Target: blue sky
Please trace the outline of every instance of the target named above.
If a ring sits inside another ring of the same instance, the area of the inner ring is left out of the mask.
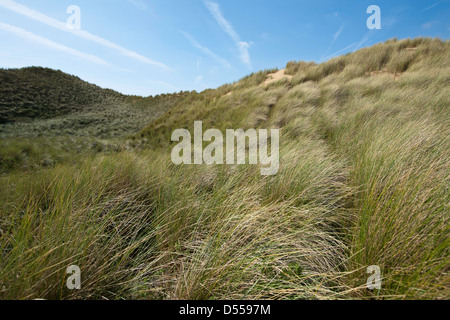
[[[375,0],[368,1],[358,0],[347,1],[317,0],[282,0],[278,1],[256,0],[66,0],[0,0],[0,68],[16,68],[28,66],[42,66],[60,70],[77,76],[87,81],[128,94],[134,94],[146,96],[183,90],[195,90],[199,91],[235,81],[252,72],[273,68],[283,68],[289,60],[300,60],[320,62],[394,37],[401,38],[424,36],[450,39],[450,1],[402,0],[395,1]],[[381,8],[381,30],[369,30],[365,24],[370,15],[366,11],[371,4]],[[67,9],[71,4],[80,7],[81,30],[74,30],[67,27],[68,14]]]

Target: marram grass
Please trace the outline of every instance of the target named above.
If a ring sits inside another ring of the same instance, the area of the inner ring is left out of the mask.
[[[398,41],[394,39],[321,64],[289,62],[286,73],[293,77],[264,85],[265,76],[277,70],[267,70],[214,90],[188,94],[165,114],[132,137],[125,148],[65,159],[46,168],[26,169],[16,168],[0,177],[0,298],[11,299],[323,299],[450,299],[449,259],[450,69],[449,41],[417,38]],[[197,119],[205,126],[220,129],[281,128],[280,170],[276,176],[261,177],[258,167],[249,165],[175,166],[170,159],[170,134],[177,128],[191,129]],[[66,267],[77,264],[82,271],[82,289],[71,291],[66,288]],[[382,273],[382,288],[372,291],[366,288],[367,266],[378,265]],[[36,157],[39,149],[19,153],[25,163],[28,156]],[[23,147],[11,145],[12,155]],[[14,156],[5,157],[14,167]]]

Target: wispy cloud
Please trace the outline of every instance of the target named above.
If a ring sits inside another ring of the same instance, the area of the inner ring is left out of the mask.
[[[128,2],[129,2],[134,5],[134,6],[140,10],[144,11],[148,9],[148,7],[146,3],[140,0],[128,0]]]
[[[126,56],[141,62],[169,70],[173,70],[163,63],[150,59],[135,52],[120,46],[108,40],[90,33],[84,30],[69,29],[65,23],[22,5],[10,0],[0,0],[0,6],[18,13],[52,27],[63,31],[71,33],[86,40],[92,41],[100,45],[113,49]]]
[[[325,61],[338,55],[339,54],[344,52],[358,45],[358,43],[356,42],[348,46],[327,56],[322,58],[319,62],[321,62],[320,63]]]
[[[182,31],[182,34],[190,41],[191,45],[205,54],[211,57],[222,65],[227,68],[232,68],[229,62],[214,53],[208,48],[200,44],[193,36],[186,32]]]
[[[442,2],[444,1],[439,1],[427,7],[419,12],[420,13],[426,12],[427,11],[435,7],[441,3]]]
[[[52,41],[48,39],[25,30],[5,23],[0,22],[0,30],[15,34],[15,35],[32,42],[57,50],[64,52],[85,60],[95,63],[103,65],[109,65],[109,63],[102,59],[96,56],[79,51]]]
[[[368,41],[373,33],[372,31],[368,31],[357,44],[353,50],[354,51],[355,51],[362,47],[362,45]]]
[[[326,55],[331,49],[343,31],[345,27],[345,22],[340,28],[334,35],[332,40],[327,50],[323,56],[322,57]]]
[[[339,17],[339,13],[337,12],[331,12],[333,13],[328,13],[326,16],[327,19],[334,18],[335,18]]]
[[[345,27],[345,24],[343,24],[338,31],[334,34],[333,41],[336,41],[339,37]]]
[[[242,62],[250,69],[252,68],[249,51],[250,46],[249,43],[242,41],[240,37],[233,27],[231,23],[224,17],[221,11],[218,3],[208,1],[204,1],[206,6],[223,31],[229,35],[235,44],[237,48],[240,53],[240,58]]]
[[[157,80],[147,80],[146,83],[153,85],[158,85],[174,91],[179,91],[179,88],[169,83],[163,81]]]
[[[195,85],[199,85],[202,81],[203,80],[203,76],[200,75],[196,77],[194,81]]]
[[[394,26],[398,21],[398,17],[392,16],[388,16],[383,19],[383,28],[390,28]]]
[[[423,24],[422,23],[422,28],[426,29],[430,29],[433,25],[434,22],[431,21]]]
[[[271,38],[271,35],[269,33],[265,32],[261,34],[257,37],[262,40],[267,40]]]

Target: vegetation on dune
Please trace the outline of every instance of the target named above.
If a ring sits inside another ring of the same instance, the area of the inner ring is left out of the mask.
[[[103,89],[97,86],[83,81],[77,77],[66,74],[61,71],[56,71],[51,69],[38,67],[31,67],[20,69],[0,69],[0,76],[1,85],[0,90],[0,124],[9,123],[26,120],[35,119],[46,119],[58,116],[64,116],[78,111],[82,111],[91,106],[102,102],[105,97],[109,96],[121,98],[121,94],[111,90]]]
[[[0,159],[16,169],[0,177],[0,298],[92,299],[117,298],[184,299],[342,299],[365,298],[394,299],[449,299],[449,218],[450,108],[450,45],[448,41],[420,38],[389,41],[322,63],[288,62],[285,73],[290,76],[265,84],[266,77],[277,70],[263,71],[217,89],[180,95],[173,104],[160,97],[158,104],[168,111],[127,140],[106,140],[110,144],[127,144],[130,148],[121,147],[62,159],[58,164],[23,173],[15,164],[23,153],[30,160],[51,149],[60,156],[76,154],[71,147],[38,148],[49,144],[51,137],[33,138],[34,148],[19,140],[5,148]],[[192,129],[196,120],[203,120],[203,127],[220,129],[281,128],[280,170],[276,176],[261,176],[258,167],[249,165],[175,166],[170,160],[171,134],[177,128]],[[82,271],[82,289],[71,291],[65,287],[68,265],[79,265]],[[373,291],[366,288],[367,266],[378,265],[382,273],[382,289]],[[121,102],[146,109],[146,98],[124,97]]]
[[[0,173],[18,169],[22,170],[49,166],[66,161],[79,154],[88,155],[102,151],[117,151],[126,148],[122,138],[132,135],[175,105],[190,93],[184,92],[145,97],[126,96],[112,90],[104,89],[62,72],[40,67],[0,70]]]
[[[109,89],[104,89],[62,72],[40,67],[31,67],[20,69],[0,69],[0,137],[15,137],[58,136],[62,134],[74,136],[82,136],[106,138],[127,136],[132,134],[167,111],[189,92],[184,92],[146,97],[126,96]]]

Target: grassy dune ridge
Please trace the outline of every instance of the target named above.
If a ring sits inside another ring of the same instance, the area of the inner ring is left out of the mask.
[[[25,171],[11,170],[0,177],[0,294],[0,298],[95,299],[111,298],[168,299],[341,299],[368,298],[391,299],[449,299],[449,215],[450,53],[448,41],[420,38],[389,41],[322,63],[288,62],[285,72],[288,76],[266,85],[267,76],[278,70],[262,71],[214,90],[185,94],[160,117],[127,140],[116,140],[120,148],[61,160],[56,164]],[[220,129],[281,128],[280,171],[276,176],[261,176],[258,167],[249,165],[176,166],[170,161],[171,133],[178,128],[192,129],[196,120],[203,120],[203,127]],[[71,291],[66,288],[66,267],[77,264],[82,270],[82,290]],[[367,266],[379,265],[383,277],[381,290],[366,290]]]
[[[51,166],[58,163],[62,163],[101,152],[110,152],[124,149],[124,138],[135,133],[160,116],[190,93],[184,92],[145,97],[127,96],[109,89],[104,89],[58,70],[38,67],[30,67],[21,69],[0,69],[0,173],[9,172],[16,170],[22,171]]]

